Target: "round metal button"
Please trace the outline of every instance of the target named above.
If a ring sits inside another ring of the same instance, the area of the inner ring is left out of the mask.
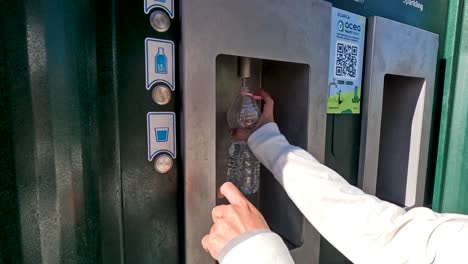
[[[163,174],[168,172],[172,169],[173,165],[173,161],[172,157],[166,154],[161,154],[163,155],[158,156],[155,161],[154,163],[154,167],[156,171]]]
[[[160,84],[153,88],[152,93],[152,98],[155,103],[159,105],[164,105],[168,104],[171,100],[172,96],[171,94],[171,90],[165,85]]]
[[[156,31],[161,32],[165,32],[169,29],[170,25],[170,19],[168,15],[164,12],[160,10],[155,10],[157,11],[152,12],[150,16],[150,23],[151,25]]]

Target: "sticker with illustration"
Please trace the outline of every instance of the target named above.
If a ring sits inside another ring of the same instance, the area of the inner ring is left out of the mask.
[[[328,108],[327,112],[330,114],[360,114],[360,109],[361,95],[362,75],[364,48],[366,21],[365,17],[335,8],[333,8],[331,35],[330,60],[328,94]]]

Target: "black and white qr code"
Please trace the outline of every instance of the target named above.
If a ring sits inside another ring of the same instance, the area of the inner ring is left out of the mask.
[[[359,46],[346,42],[342,42],[338,41],[336,46],[335,61],[335,77],[338,77],[350,79],[355,79],[357,76]]]

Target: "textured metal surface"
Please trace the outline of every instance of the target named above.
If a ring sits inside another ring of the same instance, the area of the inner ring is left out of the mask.
[[[415,131],[411,132],[410,152],[408,169],[413,171],[408,173],[415,178],[407,182],[405,206],[422,206],[424,202],[424,196],[428,157],[428,152],[432,112],[435,77],[437,63],[438,35],[394,21],[379,17],[370,17],[368,27],[368,33],[366,54],[365,79],[363,99],[359,184],[368,194],[376,194],[379,162],[379,149],[381,145],[382,111],[385,79],[388,74],[421,78],[425,79],[425,86],[418,100],[418,106],[414,113],[412,126]],[[393,106],[398,111],[398,105]]]
[[[115,1],[98,1],[96,12],[99,15],[95,30],[100,33],[96,35],[96,60],[97,80],[98,88],[94,99],[96,103],[96,134],[95,138],[96,168],[96,174],[99,179],[99,201],[100,237],[101,263],[124,263],[124,245],[122,199],[121,164],[119,128],[117,77],[118,73],[117,64],[118,59],[116,45],[116,24]]]
[[[331,4],[321,1],[270,2],[266,1],[225,1],[187,0],[182,2],[182,50],[183,56],[182,67],[183,77],[184,157],[185,183],[185,218],[187,263],[208,263],[213,262],[200,246],[200,238],[209,231],[211,223],[211,210],[215,205],[216,198],[215,163],[216,116],[215,97],[215,67],[216,55],[226,54],[306,64],[311,68],[309,100],[309,137],[307,141],[308,150],[323,163],[324,157],[326,105],[326,89],[320,89],[327,86],[327,77],[330,30],[330,18]],[[308,224],[305,239],[317,240],[308,245],[293,251],[297,263],[318,263],[318,239],[316,231]]]
[[[20,231],[17,193],[14,157],[13,156],[14,146],[12,129],[11,110],[10,100],[7,77],[7,64],[6,57],[7,47],[11,48],[11,42],[8,46],[4,41],[0,41],[0,137],[1,141],[0,145],[0,263],[20,263],[21,257]],[[16,12],[13,7],[0,4],[0,40],[3,39],[8,30],[2,26],[7,23],[3,19],[10,18],[2,15],[1,10],[6,10],[10,12]],[[10,21],[10,24],[19,22],[17,21]],[[22,18],[17,13],[19,21]],[[13,37],[12,41],[15,42],[17,39]],[[22,46],[18,45],[18,49]]]
[[[0,47],[1,115],[0,129],[2,137],[0,170],[2,174],[0,192],[2,209],[0,263],[177,263],[180,259],[178,248],[179,238],[178,233],[177,178],[175,169],[170,177],[156,177],[152,164],[146,160],[146,126],[145,122],[146,110],[156,110],[150,94],[144,88],[144,70],[134,70],[144,67],[144,37],[148,35],[166,38],[174,37],[176,30],[157,35],[152,30],[148,16],[141,11],[142,2],[114,1],[1,1]],[[129,208],[126,220],[123,213],[124,201]],[[141,173],[130,179],[129,173],[140,169]],[[122,188],[122,171],[126,177],[126,185]],[[145,107],[144,112],[138,120],[138,111]],[[163,109],[169,110],[175,106],[174,102]],[[11,207],[7,212],[2,205]],[[142,193],[146,200],[139,199]],[[134,24],[127,23],[129,17]]]
[[[468,169],[466,159],[468,152],[468,143],[466,139],[468,131],[468,109],[466,106],[466,99],[468,95],[468,2],[464,1],[450,1],[447,38],[445,39],[446,49],[444,53],[444,58],[446,59],[445,82],[443,97],[442,116],[440,130],[439,152],[437,159],[436,181],[434,193],[434,208],[439,212],[461,213],[468,214]]]
[[[5,75],[6,88],[9,92],[9,100],[15,169],[21,249],[21,259],[17,257],[15,263],[99,263],[98,252],[100,238],[99,231],[97,197],[97,184],[91,161],[93,157],[92,150],[92,106],[88,100],[96,87],[91,64],[94,60],[94,31],[92,18],[89,24],[81,23],[84,14],[94,13],[94,9],[90,2],[82,1],[72,4],[65,1],[9,1],[7,9],[2,8],[2,39],[7,71]]]

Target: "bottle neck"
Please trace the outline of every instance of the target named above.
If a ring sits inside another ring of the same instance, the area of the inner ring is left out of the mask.
[[[240,90],[241,88],[241,93],[250,93],[250,89],[247,85],[247,78],[241,78],[241,83]]]

